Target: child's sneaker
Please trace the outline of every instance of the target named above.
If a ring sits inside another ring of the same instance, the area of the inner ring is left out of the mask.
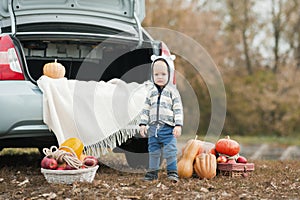
[[[171,171],[167,172],[167,175],[168,179],[175,183],[176,183],[180,180],[179,179],[178,175],[176,171]]]
[[[156,171],[149,171],[151,172],[147,172],[145,175],[143,180],[147,181],[151,181],[159,179],[158,178],[158,172]]]

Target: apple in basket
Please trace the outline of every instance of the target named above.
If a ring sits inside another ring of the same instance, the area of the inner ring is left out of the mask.
[[[62,164],[58,165],[59,166],[55,169],[58,170],[75,170],[77,169],[65,163]]]
[[[247,163],[247,159],[245,157],[241,156],[240,155],[237,159],[237,163]]]
[[[218,157],[217,160],[218,163],[226,163],[227,161],[227,157],[222,155]]]
[[[97,165],[98,163],[98,159],[96,157],[92,156],[85,156],[83,160],[83,164],[86,166],[92,167]]]
[[[45,169],[56,169],[58,165],[57,161],[53,158],[49,157],[47,157],[47,156],[43,158],[41,162],[41,167]]]
[[[64,170],[75,170],[77,169],[67,164]]]

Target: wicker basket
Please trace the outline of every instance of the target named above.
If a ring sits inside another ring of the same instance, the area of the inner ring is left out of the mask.
[[[245,177],[250,175],[253,170],[254,172],[254,163],[245,163],[247,164],[239,163],[232,164],[228,163],[218,163],[217,168],[219,172],[219,175],[234,177]]]
[[[74,182],[92,182],[95,176],[97,170],[99,166],[97,164],[96,166],[89,168],[80,169],[76,170],[52,170],[41,168],[41,172],[45,177],[48,183],[58,183],[71,184]]]

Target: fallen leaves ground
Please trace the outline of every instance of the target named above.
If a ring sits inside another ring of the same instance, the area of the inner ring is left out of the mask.
[[[165,171],[160,172],[160,177],[158,181],[152,182],[146,182],[140,179],[143,177],[143,173],[124,172],[101,164],[92,183],[75,183],[71,185],[55,184],[48,184],[40,172],[40,164],[41,156],[37,153],[31,153],[19,155],[4,155],[0,156],[0,199],[40,199],[62,199],[66,200],[73,199],[172,199],[300,199],[300,161],[293,160],[289,161],[254,161],[255,165],[255,171],[247,178],[240,177],[236,178],[226,177],[220,175],[211,180],[201,180],[197,178],[181,179],[178,184],[170,183],[166,178]],[[111,162],[126,167],[123,161],[119,161],[114,158]]]

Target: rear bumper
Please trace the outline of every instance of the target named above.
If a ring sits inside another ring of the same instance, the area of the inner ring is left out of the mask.
[[[32,83],[28,81],[0,81],[0,111],[1,109],[0,118],[0,139],[4,139],[22,137],[34,137],[40,134],[42,136],[46,135],[50,135],[48,128],[43,122],[42,103],[42,94],[38,87]]]

